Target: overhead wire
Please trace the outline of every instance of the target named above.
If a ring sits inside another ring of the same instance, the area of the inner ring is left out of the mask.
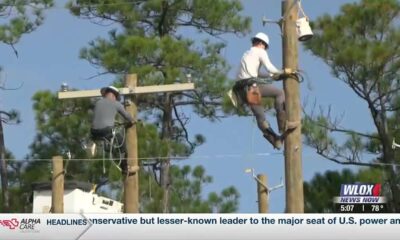
[[[181,160],[200,159],[204,159],[227,158],[243,158],[251,156],[253,157],[257,157],[274,156],[283,155],[283,152],[277,152],[273,153],[269,152],[258,152],[260,153],[248,154],[218,154],[210,155],[188,156],[182,156],[160,157],[139,157],[134,159],[142,160],[155,160],[159,161],[164,159],[166,160],[170,159],[175,160]],[[65,160],[72,161],[86,161],[90,162],[99,161],[113,161],[112,159],[94,158],[73,158]],[[3,159],[6,161],[32,162],[39,161],[51,162],[54,159],[41,158],[43,159]],[[400,163],[388,163],[372,162],[371,165],[378,166],[393,166],[400,167]],[[312,157],[302,157],[305,159],[308,159]],[[135,158],[126,158],[129,159],[133,159]]]
[[[160,157],[162,156],[156,157],[139,157],[134,159],[142,160],[161,160],[165,159],[166,160],[171,159],[176,160],[197,159],[223,158],[239,158],[244,157],[247,155],[245,154],[231,154],[227,153],[229,154],[218,154],[210,155],[188,156],[180,156]],[[52,159],[42,158],[33,158],[31,159],[3,159],[6,161],[20,161],[24,162],[45,161],[52,161]],[[101,161],[105,159],[104,158],[70,158],[69,161]],[[257,156],[261,156],[282,155],[282,153],[281,152],[275,153],[263,152],[259,152],[261,153],[255,153],[250,155]],[[109,159],[105,158],[106,161],[110,161],[113,159]],[[125,158],[128,159],[132,159],[134,158]]]
[[[186,156],[154,157],[140,157],[136,159],[141,160],[160,160],[166,159],[180,160],[193,159],[220,158],[233,157],[238,158],[247,156],[242,154],[215,154],[217,155],[195,156]],[[107,6],[128,5],[138,3],[137,1],[128,1],[109,3],[90,3],[90,0],[88,4],[77,4],[74,1],[72,6],[81,7],[90,7]],[[72,161],[100,161],[105,159],[103,158],[69,158],[65,160]],[[44,161],[52,161],[52,159],[3,159],[6,161],[21,161],[25,162]],[[258,153],[250,154],[250,156],[260,156],[283,155],[283,152],[275,153],[269,153],[265,152],[263,153]],[[297,71],[296,76],[299,80],[299,82],[303,82],[306,77],[303,76],[304,72],[302,71]],[[400,164],[392,163],[372,163],[373,165],[382,166],[400,166]],[[64,6],[55,5],[51,7],[50,6],[49,10],[56,9],[62,9],[68,10],[68,7]],[[301,4],[301,0],[299,0],[294,2],[294,3],[283,16],[286,16],[289,11],[293,7],[297,4]],[[252,140],[251,147],[254,148],[254,134],[252,134]],[[105,160],[111,160],[110,158]]]
[[[90,7],[109,6],[130,5],[138,4],[138,2],[136,1],[126,1],[122,2],[106,3],[87,3],[77,4],[76,1],[73,1],[71,6],[74,7]],[[68,10],[70,9],[66,6],[58,5],[54,5],[46,9],[49,10],[53,10],[51,9],[58,10]],[[39,8],[39,7],[29,6],[36,9]],[[41,9],[46,10],[44,7],[40,7],[40,10]],[[15,7],[13,6],[7,6],[10,7]]]

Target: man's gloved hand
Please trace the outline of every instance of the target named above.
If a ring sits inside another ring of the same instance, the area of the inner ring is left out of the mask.
[[[284,70],[280,70],[276,73],[273,73],[272,75],[272,79],[277,80],[275,81],[281,80],[285,77],[284,74]]]
[[[129,128],[133,126],[136,122],[137,121],[133,121],[131,122],[127,122],[125,125],[126,128]]]
[[[278,70],[280,71],[272,75],[272,78],[275,80],[282,80],[286,78],[290,75],[294,73],[292,69],[288,68],[286,68],[282,70]]]

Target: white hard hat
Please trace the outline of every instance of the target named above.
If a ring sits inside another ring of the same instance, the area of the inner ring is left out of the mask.
[[[267,35],[264,33],[260,32],[256,34],[252,39],[258,39],[262,41],[268,46],[269,46],[269,39],[268,35]]]
[[[120,94],[119,89],[113,86],[107,86],[109,87],[105,87],[101,89],[101,95],[104,96],[106,96],[104,95],[108,92],[112,92],[115,95],[117,100],[121,99],[120,98]]]

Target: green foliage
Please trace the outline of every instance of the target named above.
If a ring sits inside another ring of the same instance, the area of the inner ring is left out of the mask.
[[[351,129],[345,129],[340,126],[340,121],[332,120],[329,109],[327,114],[322,113],[315,116],[306,116],[304,130],[306,138],[306,142],[325,155],[329,155],[333,152],[341,157],[348,156],[343,160],[357,162],[361,160],[361,152],[372,154],[383,154],[384,161],[392,161],[392,156],[387,156],[387,153],[383,153],[383,149],[389,149],[389,146],[382,146],[390,144],[392,136],[398,136],[396,116],[400,105],[398,92],[400,85],[398,70],[400,64],[399,55],[400,31],[397,26],[397,22],[400,12],[400,5],[398,1],[390,0],[377,1],[369,0],[363,0],[362,2],[343,5],[341,11],[337,16],[324,15],[313,22],[313,28],[315,35],[311,40],[305,43],[306,47],[313,54],[321,58],[331,68],[333,75],[349,86],[355,94],[367,103],[371,116],[376,128],[376,132],[368,133],[360,133]],[[331,133],[333,132],[346,134],[349,139],[342,144],[337,144]]]
[[[238,205],[239,194],[235,188],[231,186],[222,190],[220,194],[214,192],[210,192],[207,199],[203,199],[202,195],[205,184],[212,184],[212,177],[207,175],[206,175],[204,167],[197,166],[192,169],[191,167],[186,165],[181,168],[174,166],[171,167],[171,172],[172,180],[170,211],[172,213],[228,213],[237,211]],[[152,179],[141,185],[141,191],[146,193],[142,193],[141,205],[142,212],[153,213],[159,213],[163,212],[162,205],[163,190]],[[149,172],[146,172],[144,178],[148,177]]]
[[[5,154],[5,158],[8,159],[7,164],[7,174],[9,179],[8,183],[10,194],[10,203],[9,208],[7,212],[18,212],[23,205],[29,207],[28,195],[24,195],[25,189],[21,187],[21,171],[23,163],[22,161],[15,161],[12,153],[6,150]],[[0,198],[0,212],[5,213],[3,202],[3,198]]]
[[[19,56],[14,46],[22,36],[35,30],[44,21],[43,11],[53,5],[53,0],[2,0],[0,4],[0,18],[2,19],[0,23],[0,42],[9,45],[13,48],[15,54]],[[5,200],[9,194],[7,191],[6,186],[8,186],[7,171],[7,164],[3,158],[5,149],[4,142],[4,136],[1,132],[1,142],[0,151],[2,166],[6,166],[1,169],[2,183],[3,188],[2,191]],[[20,123],[18,111],[12,110],[8,112],[0,111],[0,128],[3,129],[2,123]],[[4,210],[8,211],[7,206],[11,206],[11,201],[5,202],[2,200],[2,205]],[[19,199],[10,199],[14,202],[18,202]],[[6,88],[2,85],[1,89],[6,91]],[[1,66],[0,71],[2,71]]]
[[[91,101],[87,99],[59,100],[57,95],[48,91],[39,91],[33,97],[33,106],[35,113],[37,136],[33,145],[31,145],[36,158],[49,158],[54,155],[66,152],[71,149],[74,149],[74,153],[79,157],[86,156],[81,146],[84,142],[84,139],[88,136],[91,116],[88,111],[92,106]],[[43,153],[35,150],[38,144],[41,149],[45,145]],[[51,145],[57,148],[51,149],[46,146]]]
[[[306,47],[315,55],[322,58],[331,68],[334,75],[342,80],[352,88],[358,96],[364,99],[368,98],[373,100],[378,97],[384,95],[391,96],[390,91],[399,87],[398,75],[397,70],[400,65],[400,60],[396,57],[399,53],[400,33],[396,23],[400,12],[400,4],[394,0],[373,1],[375,0],[365,0],[360,3],[346,4],[341,9],[341,13],[334,17],[327,15],[319,18],[313,25],[315,35],[310,41],[306,42]],[[388,101],[384,104],[389,104],[392,102]],[[375,102],[371,102],[374,106]]]
[[[65,160],[67,157],[67,153],[71,152],[73,158],[77,159],[82,158],[87,158],[87,154],[85,150],[82,146],[88,142],[91,115],[88,112],[92,105],[91,101],[87,99],[59,100],[56,95],[48,91],[41,91],[36,93],[33,97],[37,134],[31,146],[32,158],[37,159],[50,159],[54,156],[59,155],[64,155]],[[85,175],[90,171],[87,164],[75,161],[68,162],[67,178],[79,179],[81,174]],[[48,162],[33,163],[28,167],[37,168],[37,172],[42,172],[42,176],[49,176],[50,171]],[[94,180],[95,173],[87,180]]]
[[[21,122],[20,115],[18,111],[14,109],[7,111],[1,111],[0,109],[0,119],[2,123],[9,124],[19,124]]]
[[[117,27],[109,33],[109,39],[98,38],[91,42],[88,47],[81,50],[80,57],[86,60],[97,67],[104,68],[106,73],[120,74],[135,73],[139,76],[139,85],[157,85],[191,81],[195,83],[196,91],[152,94],[140,96],[139,101],[139,108],[143,114],[155,121],[162,142],[158,151],[165,157],[181,156],[191,154],[196,146],[204,142],[203,137],[198,135],[193,139],[189,139],[189,134],[186,128],[189,119],[181,110],[181,106],[191,106],[197,115],[213,120],[220,117],[224,94],[228,88],[227,74],[230,67],[220,53],[226,45],[219,39],[220,35],[230,33],[241,35],[249,31],[250,23],[250,18],[241,16],[242,5],[240,1],[186,0],[151,0],[147,1],[139,0],[111,0],[106,2],[98,0],[80,0],[69,2],[67,6],[73,14],[81,18],[88,19],[96,23],[115,23]],[[162,185],[166,191],[168,179],[173,176],[167,176],[169,159],[165,159]],[[194,30],[200,33],[194,40],[191,34]]]
[[[29,199],[31,194],[31,183],[38,181],[51,181],[51,163],[47,161],[42,161],[34,159],[49,159],[53,156],[70,150],[74,158],[89,158],[82,145],[88,143],[92,102],[87,99],[59,100],[56,94],[46,91],[39,91],[33,96],[37,134],[31,148],[31,153],[28,161],[13,161],[9,163],[10,188],[13,212],[31,212]],[[239,195],[235,188],[231,187],[222,190],[221,194],[211,193],[208,199],[202,199],[204,185],[212,183],[212,178],[205,173],[205,169],[199,166],[193,169],[188,166],[180,167],[175,166],[171,167],[172,189],[171,212],[233,212],[237,210]],[[98,183],[104,176],[109,180],[107,189],[100,188],[99,193],[118,200],[122,200],[122,178],[120,173],[110,162],[106,160],[106,176],[102,172],[102,161],[70,161],[66,160],[65,165],[67,171],[66,178],[94,183]],[[156,126],[143,122],[137,124],[139,157],[142,163],[152,164],[157,156],[165,156],[165,140],[160,139]],[[139,177],[141,204],[141,212],[162,212],[161,208],[162,190],[155,179],[159,179],[150,168],[142,167]],[[177,153],[186,147],[178,146],[171,146]],[[199,135],[197,141],[205,141]],[[103,158],[101,154],[94,158]],[[64,158],[68,157],[64,153]]]
[[[114,30],[110,32],[110,39],[97,39],[91,42],[89,47],[81,50],[81,57],[111,73],[138,73],[140,85],[167,84],[177,82],[186,81],[189,73],[196,86],[196,92],[183,95],[179,93],[174,94],[173,106],[194,105],[196,113],[212,119],[216,117],[218,107],[227,88],[226,77],[229,68],[220,53],[225,45],[219,41],[201,40],[195,41],[186,35],[186,31],[198,30],[211,36],[217,36],[227,33],[243,34],[248,31],[251,19],[240,16],[242,7],[239,1],[186,1],[182,0],[168,1],[155,0],[147,1],[100,1],[84,0],[71,2],[67,5],[73,14],[83,18],[89,18],[93,21],[108,21],[116,23],[122,27],[121,31]],[[166,100],[164,95],[154,95],[147,97],[143,107],[157,108],[163,111]]]
[[[23,34],[29,33],[35,30],[39,26],[43,23],[44,17],[42,11],[53,6],[53,0],[23,0],[19,1],[13,0],[3,0],[0,4],[0,17],[7,19],[1,22],[0,27],[0,42],[11,45],[16,44],[19,40]]]
[[[38,159],[50,159],[56,155],[63,155],[66,160],[69,151],[74,159],[85,159],[89,158],[88,151],[83,147],[91,142],[89,134],[91,125],[93,102],[87,99],[75,99],[59,100],[56,94],[46,91],[39,91],[33,97],[37,134],[31,146],[31,158]],[[167,140],[160,140],[157,129],[154,125],[140,122],[137,126],[138,136],[138,146],[140,158],[151,158],[165,156],[167,152]],[[83,161],[71,161],[65,160],[68,165],[67,177],[71,179],[97,182],[101,176],[103,162],[94,163],[90,163]],[[29,167],[35,168],[37,172],[43,172],[39,175],[49,177],[49,164],[46,161],[30,164]],[[184,145],[177,143],[171,143],[170,148],[172,154],[187,154],[189,150]],[[116,171],[111,171],[109,177],[113,180],[119,180],[120,175]],[[102,158],[102,149],[98,150],[96,158]],[[107,160],[106,167],[115,170],[111,163]]]
[[[334,196],[339,196],[341,187],[341,184],[350,184],[358,182],[367,183],[379,183],[383,184],[385,181],[382,175],[382,170],[374,169],[362,170],[356,173],[353,172],[348,169],[344,169],[342,172],[334,171],[328,171],[323,174],[316,174],[310,182],[304,182],[304,193],[305,197],[304,201],[305,211],[307,213],[331,213],[335,212],[333,200]]]
[[[337,146],[334,140],[330,135],[329,137],[329,129],[320,126],[328,126],[329,123],[328,123],[327,119],[322,116],[318,116],[316,119],[312,119],[308,117],[303,118],[303,124],[302,122],[303,133],[306,137],[305,139],[305,143],[314,147],[319,151],[330,151],[332,147],[333,148],[336,148]]]
[[[228,1],[198,0],[191,1],[183,0],[175,0],[171,1],[159,0],[152,0],[148,1],[138,0],[112,0],[107,2],[98,0],[77,0],[67,4],[73,14],[80,17],[85,17],[102,18],[119,23],[124,28],[135,33],[147,33],[150,35],[163,35],[177,32],[180,27],[184,28],[191,27],[196,29],[201,32],[205,32],[211,35],[219,35],[228,32],[241,33],[241,30],[249,27],[250,22],[250,18],[244,18],[238,14],[243,8],[239,1]]]
[[[306,116],[304,130],[306,143],[317,149],[317,152],[328,159],[341,163],[362,164],[375,163],[395,164],[400,161],[391,146],[392,140],[400,137],[397,117],[400,107],[400,78],[398,70],[400,66],[400,32],[398,25],[400,14],[400,3],[395,0],[363,0],[359,2],[343,5],[339,14],[335,16],[324,15],[313,22],[314,37],[305,43],[306,48],[313,54],[321,58],[331,69],[334,76],[345,84],[359,97],[365,102],[371,115],[375,128],[369,132],[358,132],[352,129],[343,128],[338,120],[330,117],[330,109],[315,116],[313,114]],[[392,211],[400,211],[400,189],[398,185],[397,171],[388,166],[385,171],[390,184],[394,200],[391,207]],[[336,136],[331,133],[345,134],[346,140],[338,142]],[[367,155],[370,159],[364,160]]]

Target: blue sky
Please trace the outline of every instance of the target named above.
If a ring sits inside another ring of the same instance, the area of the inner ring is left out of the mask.
[[[19,53],[18,59],[13,53],[12,49],[4,45],[0,45],[0,65],[3,69],[0,79],[10,87],[23,83],[23,87],[17,91],[2,91],[0,98],[0,108],[6,110],[14,108],[21,112],[22,122],[19,126],[5,126],[6,147],[12,151],[17,158],[21,159],[27,154],[35,133],[35,125],[31,98],[36,91],[49,89],[55,91],[59,88],[62,82],[66,82],[71,86],[81,89],[92,89],[107,85],[113,80],[114,76],[103,76],[90,80],[85,80],[100,71],[78,57],[80,49],[90,41],[98,37],[106,37],[108,30],[116,26],[104,27],[74,17],[63,7],[66,1],[57,1],[56,7],[46,13],[46,21],[37,31],[25,36],[16,46]],[[206,143],[198,148],[189,160],[174,162],[178,164],[203,165],[214,179],[214,183],[208,186],[206,191],[219,191],[224,187],[233,185],[239,190],[241,195],[239,211],[245,213],[257,212],[256,193],[256,185],[254,180],[243,171],[247,168],[254,168],[256,172],[268,175],[270,185],[278,184],[284,176],[283,156],[280,151],[273,150],[260,133],[251,117],[232,117],[213,123],[189,113],[192,118],[189,127],[190,134],[203,133],[207,139]],[[312,90],[307,89],[307,82],[301,85],[301,98],[315,99],[323,106],[332,105],[335,114],[345,113],[343,123],[348,128],[354,128],[360,131],[373,131],[372,124],[366,104],[360,100],[341,82],[333,78],[328,67],[319,59],[304,51],[300,45],[299,63],[301,69],[307,72]],[[282,65],[281,42],[279,28],[275,25],[262,26],[262,16],[276,20],[280,18],[281,0],[247,0],[242,2],[245,8],[243,14],[252,17],[252,34],[241,38],[231,35],[223,36],[227,43],[227,48],[223,53],[232,68],[231,77],[233,77],[243,52],[249,48],[249,38],[260,30],[270,35],[270,49],[269,54],[272,61],[279,69]],[[318,157],[311,148],[304,146],[303,157],[303,170],[304,180],[309,180],[318,172],[341,169],[341,166]],[[333,1],[319,1],[303,0],[303,8],[312,20],[325,13],[332,14],[337,13],[341,5],[352,1],[339,0]],[[272,193],[270,200],[270,212],[283,212],[285,204],[284,189],[280,189]],[[275,119],[269,115],[268,118],[276,129]],[[280,88],[282,83],[276,83]]]

